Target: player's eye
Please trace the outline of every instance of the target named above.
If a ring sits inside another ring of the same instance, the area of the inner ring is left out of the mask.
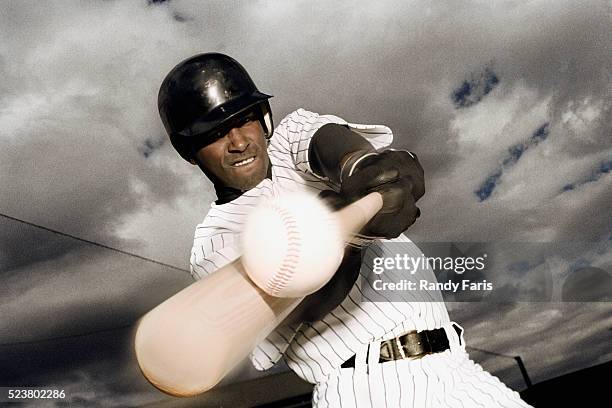
[[[253,112],[248,113],[245,117],[241,119],[240,124],[240,126],[243,126],[248,124],[256,120],[257,118],[255,113]]]

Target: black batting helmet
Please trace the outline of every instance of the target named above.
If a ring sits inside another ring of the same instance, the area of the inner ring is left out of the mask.
[[[158,94],[158,107],[161,118],[173,146],[185,160],[193,162],[194,154],[202,147],[213,142],[230,130],[231,124],[254,109],[258,115],[267,138],[271,136],[273,129],[272,117],[268,100],[271,96],[259,91],[243,66],[229,56],[218,53],[206,53],[194,56],[183,61],[173,68],[163,81]]]

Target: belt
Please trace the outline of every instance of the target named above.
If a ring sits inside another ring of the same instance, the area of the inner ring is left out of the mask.
[[[412,331],[392,339],[380,342],[380,352],[379,363],[396,360],[405,359],[419,359],[426,355],[442,352],[450,348],[449,342],[444,329],[439,327],[439,329],[427,330],[419,332]],[[341,365],[342,368],[349,368],[355,366],[355,354]],[[452,327],[459,333],[459,329],[455,326]]]

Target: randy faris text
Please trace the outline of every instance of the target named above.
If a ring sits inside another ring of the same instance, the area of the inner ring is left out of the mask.
[[[465,279],[460,282],[454,282],[450,280],[443,282],[432,282],[425,279],[421,279],[418,281],[414,281],[403,279],[396,282],[384,282],[381,278],[373,281],[372,285],[375,291],[434,291],[453,292],[455,293],[459,291],[489,291],[493,290],[493,284],[485,280],[479,281],[473,281]]]

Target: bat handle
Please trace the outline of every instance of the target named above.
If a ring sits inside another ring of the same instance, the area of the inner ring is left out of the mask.
[[[359,232],[382,207],[383,203],[383,199],[381,194],[377,192],[372,192],[366,196],[338,211],[337,215],[340,221],[342,231],[342,235],[345,240],[350,240],[355,233]]]

